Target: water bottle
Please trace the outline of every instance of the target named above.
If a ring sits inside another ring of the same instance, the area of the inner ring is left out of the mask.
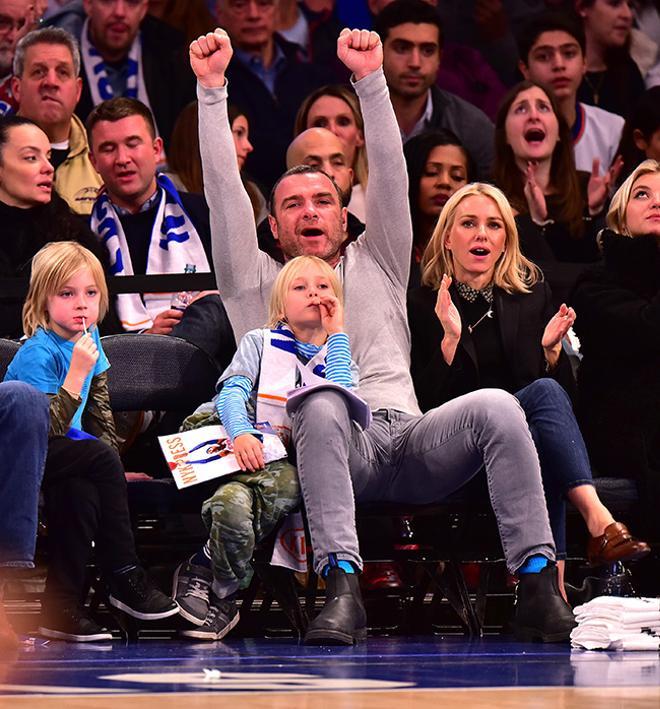
[[[185,311],[188,306],[189,306],[197,293],[190,291],[181,291],[172,295],[171,308],[175,310]],[[184,274],[194,274],[196,271],[196,264],[186,264],[184,270]]]

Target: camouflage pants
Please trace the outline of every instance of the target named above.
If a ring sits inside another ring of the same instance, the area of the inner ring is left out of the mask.
[[[250,562],[256,543],[268,536],[283,517],[298,506],[300,499],[300,491],[296,469],[286,458],[266,464],[265,468],[256,472],[236,473],[225,479],[212,497],[205,501],[202,508],[202,516],[208,530],[214,580],[212,589],[220,597],[224,597],[248,585],[252,576],[252,568]]]

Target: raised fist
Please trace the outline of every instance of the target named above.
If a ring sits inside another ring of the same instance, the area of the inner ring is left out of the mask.
[[[339,35],[337,43],[337,54],[339,58],[358,80],[368,75],[383,65],[383,52],[382,45],[379,35],[374,31],[344,28]]]
[[[217,28],[212,32],[201,36],[190,44],[189,52],[191,66],[200,83],[207,88],[215,88],[223,86],[225,82],[225,72],[233,54],[233,49],[228,34],[222,28]]]

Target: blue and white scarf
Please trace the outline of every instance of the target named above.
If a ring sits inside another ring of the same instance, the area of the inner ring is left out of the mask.
[[[157,182],[160,193],[159,205],[150,236],[146,274],[184,273],[186,264],[195,264],[197,273],[210,272],[209,263],[199,235],[183,207],[178,192],[170,180],[162,174],[157,174]],[[92,210],[90,227],[102,240],[109,252],[111,275],[134,275],[128,244],[119,218],[107,194],[103,192],[97,199]],[[146,293],[141,296],[137,294],[121,294],[117,296],[117,310],[124,329],[128,331],[137,331],[149,328],[153,325],[153,319],[159,313],[170,308],[172,294],[156,294]]]
[[[81,54],[83,64],[94,107],[105,100],[114,98],[114,91],[108,80],[106,66],[101,54],[89,39],[89,19],[86,19],[82,28],[81,41]],[[151,109],[148,96],[144,82],[141,57],[142,49],[139,32],[132,44],[128,54],[128,70],[126,90],[123,95],[129,98],[135,98],[139,100]]]
[[[290,442],[291,424],[286,408],[287,394],[297,386],[299,378],[298,369],[303,366],[318,376],[324,376],[327,351],[327,343],[305,365],[298,359],[294,335],[286,324],[280,322],[276,329],[265,329],[257,395],[256,418],[258,422],[268,422],[286,445]],[[299,512],[291,512],[285,519],[279,529],[271,558],[272,564],[302,572],[307,570],[305,554],[295,555],[290,549],[304,549],[305,535],[302,517]]]
[[[298,366],[305,367],[318,376],[324,376],[327,345],[323,346],[315,356],[303,365],[298,358],[294,335],[286,324],[280,323],[276,329],[265,329],[263,350],[261,362],[257,395],[256,418],[258,422],[268,422],[287,446],[289,442],[291,431],[289,415],[286,410],[287,393],[294,389],[298,382]]]

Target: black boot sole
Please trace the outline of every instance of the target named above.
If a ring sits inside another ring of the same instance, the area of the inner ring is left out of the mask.
[[[570,630],[556,633],[543,633],[534,628],[520,627],[513,630],[515,639],[524,642],[530,642],[539,641],[545,643],[549,643],[570,642]]]
[[[366,639],[367,635],[367,628],[356,629],[352,634],[330,629],[314,629],[308,630],[304,637],[304,644],[309,645],[347,645],[349,646]]]

